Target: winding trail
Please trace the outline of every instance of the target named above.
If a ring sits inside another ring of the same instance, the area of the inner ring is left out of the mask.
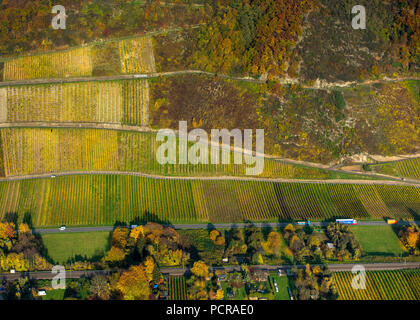
[[[66,83],[79,82],[102,81],[137,79],[148,79],[188,74],[199,74],[240,81],[245,81],[255,83],[265,83],[265,80],[257,79],[250,77],[237,77],[198,70],[180,70],[182,71],[163,72],[143,74],[124,74],[111,76],[91,77],[75,77],[47,79],[34,79],[11,81],[0,82],[0,87],[19,85],[43,84]],[[24,127],[35,128],[80,128],[103,129],[143,132],[158,132],[146,126],[133,126],[114,123],[96,123],[92,122],[80,123],[45,122],[18,122],[0,123],[0,128]],[[369,176],[373,178],[382,178],[397,181],[399,178],[383,174],[341,170],[336,166],[330,166],[312,162],[281,158],[270,155],[264,154],[265,158],[276,160],[291,164],[295,164],[342,173],[364,176]],[[339,82],[318,84],[310,86],[303,84],[302,87],[310,89],[325,89],[349,87],[368,85],[379,83],[396,82],[411,80],[420,80],[420,78],[414,77],[408,77],[388,78],[387,77],[377,80],[367,80],[363,82]],[[278,79],[284,84],[297,83],[294,79]],[[412,184],[419,184],[420,180],[411,179],[407,179],[406,182]],[[165,32],[171,31],[167,29]]]
[[[240,77],[230,76],[225,74],[209,72],[200,70],[191,70],[183,70],[166,72],[162,72],[139,74],[124,74],[109,76],[81,77],[55,78],[22,80],[6,81],[0,82],[0,87],[16,85],[47,84],[80,82],[103,81],[139,79],[150,79],[154,78],[190,74],[198,74],[222,78],[225,79],[250,82],[259,84],[266,83],[266,80],[251,78],[253,77]],[[310,85],[303,83],[296,79],[279,79],[280,83],[285,84],[292,84],[296,83],[301,84],[303,88],[310,89],[324,89],[341,88],[359,86],[393,82],[398,82],[412,80],[420,80],[418,77],[404,77],[390,78],[384,77],[383,79],[373,80],[368,80],[361,82],[354,81],[350,82],[343,82],[341,81],[329,83],[327,82],[319,84]]]
[[[4,122],[0,123],[0,128],[67,128],[90,129],[100,129],[124,131],[143,133],[155,133],[159,131],[145,126],[138,126],[126,125],[118,123],[81,122],[58,122],[36,121],[32,121],[30,122]],[[383,174],[367,172],[360,172],[344,170],[326,165],[307,161],[302,161],[279,157],[267,154],[260,154],[267,159],[293,165],[301,165],[312,168],[320,169],[328,171],[346,174],[357,175],[365,177],[371,177],[375,179],[379,178],[383,178],[384,181],[387,180],[408,184],[420,184],[420,181],[415,179],[407,179],[403,181],[397,177]],[[220,147],[225,150],[229,149],[238,152],[249,152],[241,148],[222,145]],[[46,174],[39,177],[46,177],[51,174]],[[281,179],[281,181],[287,181],[287,179]],[[61,173],[54,173],[55,175],[59,175]],[[177,129],[173,131],[177,133]],[[15,180],[13,176],[11,180]]]

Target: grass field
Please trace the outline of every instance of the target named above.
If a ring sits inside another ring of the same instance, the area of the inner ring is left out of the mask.
[[[420,269],[414,270],[382,271],[370,271],[366,272],[366,289],[362,289],[354,290],[351,284],[354,275],[349,272],[339,272],[334,274],[335,283],[339,296],[339,300],[420,300]]]
[[[89,260],[102,257],[104,253],[108,248],[109,244],[109,232],[82,232],[78,233],[52,234],[42,234],[42,240],[48,255],[55,263],[66,263],[71,259],[73,260],[79,256]]]
[[[77,175],[50,178],[0,182],[0,220],[8,213],[16,213],[21,221],[26,215],[31,217],[34,226],[83,225],[112,225],[117,221],[126,223],[146,221],[181,223],[193,222],[202,223],[257,221],[285,221],[302,219],[321,220],[343,217],[363,219],[378,219],[362,206],[363,205],[354,190],[358,186],[347,184],[301,183],[279,183],[258,181],[216,180],[159,179],[123,175]],[[412,218],[420,213],[420,188],[400,186],[381,186],[376,187],[393,216]]]
[[[232,292],[234,295],[234,297],[230,298],[227,296],[227,292],[228,284],[226,281],[222,281],[221,284],[224,294],[224,299],[227,300],[244,300],[248,299],[248,294],[247,296],[246,290],[244,284],[243,286],[238,288],[234,287],[232,288]]]
[[[42,300],[63,300],[64,298],[65,293],[66,289],[51,289],[53,290],[48,290],[46,291],[46,295],[42,297]]]
[[[290,286],[288,277],[286,276],[279,277],[276,273],[272,273],[269,277],[269,281],[275,298],[275,300],[290,300],[289,294],[287,288]],[[274,280],[276,281],[278,289],[277,293],[274,286]]]
[[[391,226],[351,226],[351,230],[356,236],[359,241],[364,252],[370,255],[379,255],[386,256],[390,255],[395,256],[405,253],[405,250]]]

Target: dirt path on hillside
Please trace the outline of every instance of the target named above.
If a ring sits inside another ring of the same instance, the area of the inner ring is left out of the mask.
[[[126,74],[110,76],[84,77],[55,78],[19,80],[0,82],[0,87],[6,86],[17,85],[45,84],[60,83],[82,82],[97,81],[127,80],[130,79],[148,79],[160,77],[164,77],[187,74],[199,74],[223,78],[226,79],[256,83],[265,83],[266,80],[249,77],[237,77],[224,74],[208,72],[200,70],[181,70],[179,71],[163,72],[139,74]],[[402,77],[392,78],[384,77],[383,79],[373,80],[367,80],[363,82],[359,82],[355,81],[347,82],[338,81],[329,83],[330,82],[319,81],[312,85],[307,85],[303,83],[298,79],[287,79],[283,78],[277,79],[283,84],[301,84],[303,88],[310,89],[324,89],[341,88],[377,84],[382,83],[407,81],[410,80],[420,80],[418,77]]]
[[[159,131],[145,126],[134,126],[118,124],[102,123],[74,123],[52,122],[11,122],[7,123],[0,123],[0,128],[71,128],[94,129],[98,129],[117,130],[144,133],[155,133]],[[267,154],[260,154],[266,158],[275,161],[279,161],[293,165],[301,165],[312,168],[320,169],[340,173],[364,176],[370,176],[373,178],[381,177],[385,179],[399,180],[397,177],[377,173],[357,171],[348,170],[344,170],[336,166],[331,167],[327,165],[306,161],[302,161],[279,157]],[[242,148],[221,145],[220,148],[237,152],[250,153]],[[420,181],[413,179],[406,182],[418,184]],[[210,142],[210,146],[218,147]],[[173,131],[177,134],[177,129]]]

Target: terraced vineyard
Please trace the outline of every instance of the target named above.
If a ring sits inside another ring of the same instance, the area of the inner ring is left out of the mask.
[[[91,47],[83,47],[66,51],[42,54],[17,58],[5,62],[4,71],[4,80],[20,80],[40,78],[53,78],[62,77],[62,78],[78,76],[90,76],[92,72],[91,55]]]
[[[103,43],[95,44],[91,44],[85,47],[73,48],[69,50],[44,53],[33,55],[14,58],[5,61],[3,76],[4,81],[21,80],[45,78],[59,78],[76,77],[98,75],[115,75],[123,73],[127,74],[138,73],[151,73],[156,72],[152,38],[148,36],[142,36],[121,40],[116,39]]]
[[[399,177],[409,178],[420,179],[420,158],[413,158],[411,159],[391,162],[380,164],[369,165],[370,169],[378,173],[396,176]]]
[[[119,46],[121,61],[121,68],[123,73],[151,73],[156,72],[155,63],[153,52],[153,45],[151,37],[138,37],[140,38],[128,39],[119,41]]]
[[[233,164],[233,156],[231,156],[231,164],[184,164],[173,164],[161,165],[156,160],[156,151],[161,142],[156,141],[156,134],[112,130],[47,128],[5,128],[0,130],[4,162],[4,171],[6,176],[10,176],[68,171],[125,171],[164,175],[183,176],[187,175],[208,176],[245,176],[247,164]],[[331,171],[289,164],[283,162],[266,159],[261,177],[325,179],[334,178],[335,173]]]
[[[140,80],[114,81],[102,81],[56,84],[46,85],[10,86],[0,89],[0,122],[79,122],[102,123],[114,123],[147,126],[147,114],[149,99],[149,86],[147,80]]]
[[[0,182],[0,220],[9,212],[17,213],[20,220],[26,215],[30,215],[35,226],[80,225],[112,225],[117,221],[128,223],[135,221],[150,221],[180,223],[191,223],[295,220],[302,219],[322,220],[343,217],[363,219],[375,218],[370,211],[366,210],[354,191],[356,186],[348,184],[282,183],[255,181],[215,180],[159,179],[140,177],[129,175],[79,175],[51,178]],[[413,218],[414,214],[420,214],[420,188],[393,186],[387,188],[376,186],[387,199],[386,203],[391,216]]]
[[[380,271],[370,271],[366,272],[366,290],[356,290],[352,288],[351,283],[354,276],[351,272],[339,272],[334,274],[335,283],[339,296],[339,300],[420,300],[420,269],[414,270]]]
[[[187,292],[185,278],[183,277],[177,277],[169,276],[169,295],[171,300],[187,300]]]

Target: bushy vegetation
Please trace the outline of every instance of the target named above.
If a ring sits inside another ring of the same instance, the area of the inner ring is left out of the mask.
[[[118,227],[113,231],[111,239],[111,245],[110,249],[103,259],[104,263],[111,267],[126,267],[135,264],[136,261],[142,261],[147,257],[152,257],[155,262],[161,267],[168,266],[179,266],[188,263],[189,257],[189,253],[183,251],[180,244],[179,234],[174,229],[154,223],[147,223],[146,225],[142,225],[130,230],[125,227]]]
[[[283,236],[288,244],[295,261],[299,263],[311,262],[312,263],[321,263],[326,260],[336,260],[340,261],[357,260],[360,258],[361,254],[360,244],[348,227],[337,223],[331,223],[326,229],[325,235],[322,233],[314,232],[313,228],[309,227],[304,228],[300,227],[296,228],[291,224],[284,228],[283,232]]]
[[[178,129],[179,121],[187,121],[190,127],[199,127],[206,130],[227,128],[230,129],[237,128],[241,129],[257,127],[257,118],[256,109],[261,98],[256,94],[239,86],[234,82],[228,82],[224,80],[205,76],[199,76],[183,75],[178,77],[161,78],[152,84],[152,92],[150,108],[150,126],[160,128],[169,128]]]
[[[43,246],[42,242],[39,238],[32,234],[28,224],[22,223],[16,226],[14,222],[0,222],[0,271],[8,271],[12,269],[16,270],[18,272],[37,270],[50,270],[52,266],[42,255],[43,253]]]
[[[156,29],[198,24],[207,21],[209,8],[188,5],[189,1],[182,1],[179,5],[171,6],[165,6],[155,1],[145,1],[141,3],[129,0],[115,1],[105,1],[97,0],[88,2],[81,0],[65,0],[60,2],[66,9],[67,20],[66,25],[66,30],[55,30],[50,26],[53,15],[50,10],[55,3],[45,0],[29,1],[3,1],[0,6],[2,26],[0,28],[0,55],[7,55],[16,54],[36,50],[47,50],[79,45],[92,41],[106,38],[133,35]]]
[[[420,231],[418,226],[414,224],[411,224],[407,226],[403,226],[399,231],[398,235],[401,241],[405,246],[410,253],[416,255],[420,255]]]
[[[416,115],[419,110],[419,101],[415,93],[419,87],[417,82],[408,83],[404,82],[361,86],[332,91],[308,89],[296,84],[284,87],[273,81],[257,84],[201,75],[182,75],[155,80],[151,83],[150,112],[150,126],[154,128],[177,128],[179,120],[187,120],[189,127],[206,129],[215,128],[226,128],[230,130],[236,128],[263,128],[265,135],[264,140],[265,153],[281,157],[327,163],[350,155],[362,153],[390,155],[416,152],[419,139],[419,119]]]
[[[366,30],[353,30],[351,23],[352,18],[351,9],[356,3],[348,0],[343,1],[321,0],[319,6],[309,14],[305,24],[303,39],[299,44],[297,50],[301,62],[300,76],[306,80],[324,79],[328,81],[343,80],[341,81],[361,80],[367,78],[376,78],[383,74],[419,72],[419,60],[418,41],[420,33],[419,27],[416,23],[415,13],[419,5],[418,1],[404,0],[386,2],[378,0],[373,1],[367,0],[357,2],[366,8],[367,20]]]
[[[227,0],[219,3],[210,22],[199,30],[197,38],[197,48],[193,55],[193,65],[200,69],[209,71],[239,74],[262,74],[267,73],[271,76],[277,75],[284,75],[293,47],[302,31],[302,17],[314,7],[314,1],[310,0],[300,1],[289,0],[285,1],[247,1]]]
[[[300,300],[334,300],[338,297],[336,289],[334,283],[333,278],[333,274],[325,269],[318,266],[311,267],[307,264],[305,269],[301,268],[294,268],[292,272],[293,272],[294,286],[294,295]]]
[[[350,227],[347,225],[336,223],[332,223],[326,228],[326,233],[329,239],[334,245],[336,249],[336,255],[338,260],[359,259],[361,255],[361,248],[359,243],[355,236],[351,231]]]

